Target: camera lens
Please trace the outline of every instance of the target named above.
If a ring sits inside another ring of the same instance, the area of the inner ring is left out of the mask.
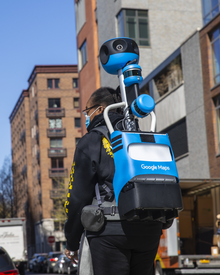
[[[113,42],[113,46],[114,50],[119,51],[125,52],[127,48],[127,42],[125,40],[121,39],[117,39]]]
[[[109,51],[106,45],[103,45],[100,50],[100,59],[102,64],[104,65],[108,62],[109,58]]]
[[[123,46],[120,44],[116,46],[116,49],[120,51],[121,50],[123,50]]]
[[[139,49],[135,41],[132,41],[131,44],[133,49],[135,53],[139,55]]]

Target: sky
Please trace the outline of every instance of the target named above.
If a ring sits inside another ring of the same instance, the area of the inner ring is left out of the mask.
[[[27,89],[29,85],[27,81],[35,65],[54,65],[77,64],[76,34],[75,21],[74,0],[0,0],[0,96],[1,103],[0,108],[0,120],[1,124],[0,139],[0,170],[6,157],[11,157],[11,137],[9,117],[23,89]]]

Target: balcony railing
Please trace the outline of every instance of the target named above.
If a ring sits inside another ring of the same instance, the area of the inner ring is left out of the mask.
[[[65,109],[63,108],[49,108],[47,109],[46,110],[46,117],[50,118],[59,117],[64,117],[65,115]]]
[[[54,189],[50,190],[50,199],[57,199],[65,197],[66,193],[67,192],[63,189]]]
[[[57,137],[66,137],[66,129],[64,128],[50,128],[52,129],[47,129],[47,136],[48,138]]]
[[[60,177],[67,178],[68,176],[68,169],[62,168],[52,168],[50,169],[49,170],[49,177],[51,178]]]
[[[67,157],[67,149],[65,148],[52,148],[48,149],[48,157]]]

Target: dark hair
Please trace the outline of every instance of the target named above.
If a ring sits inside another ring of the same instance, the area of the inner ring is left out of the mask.
[[[107,87],[102,87],[98,89],[92,94],[90,98],[91,100],[91,104],[94,105],[96,104],[105,107],[115,103],[121,102],[121,100],[120,87],[118,86],[119,87],[115,90],[111,88]],[[115,110],[119,113],[121,113],[121,109],[119,109]]]

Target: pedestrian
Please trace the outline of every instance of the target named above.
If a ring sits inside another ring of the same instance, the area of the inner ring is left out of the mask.
[[[84,113],[86,117],[86,125],[88,133],[82,137],[77,146],[75,152],[69,184],[69,190],[65,206],[67,215],[67,219],[64,230],[67,241],[65,252],[68,258],[74,262],[78,262],[78,252],[81,235],[83,234],[84,230],[81,220],[82,209],[87,205],[91,205],[94,198],[97,194],[95,191],[95,187],[98,182],[98,189],[102,198],[109,194],[113,194],[113,179],[115,169],[113,155],[109,141],[104,134],[96,130],[100,126],[105,126],[105,122],[103,116],[103,111],[107,106],[121,101],[119,89],[115,90],[106,86],[95,91],[88,100]],[[94,275],[146,275],[152,273],[153,264],[157,251],[162,230],[162,223],[155,221],[142,221],[112,220],[106,219],[103,226],[98,232],[86,230],[85,232],[89,245],[93,267]],[[109,117],[113,127],[119,127],[120,121],[124,118],[117,110],[109,112]]]

